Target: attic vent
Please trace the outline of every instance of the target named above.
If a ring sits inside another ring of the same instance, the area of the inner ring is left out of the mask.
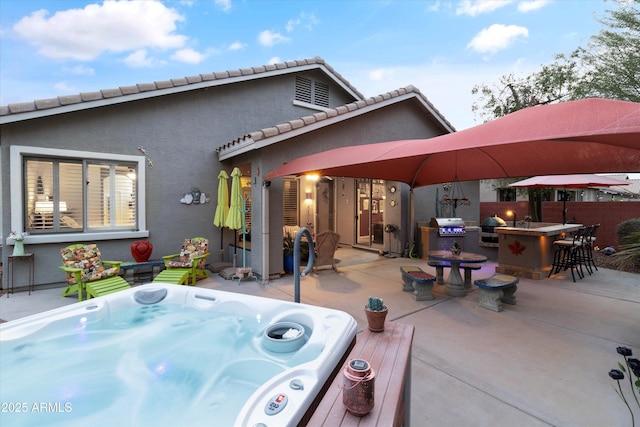
[[[295,100],[298,101],[323,107],[329,107],[329,85],[324,83],[316,82],[303,77],[296,76],[295,85]]]
[[[323,83],[315,82],[314,89],[315,89],[314,98],[315,104],[324,107],[329,107],[329,85]]]
[[[301,77],[296,76],[295,87],[295,100],[303,102],[312,103],[312,81],[308,79]]]

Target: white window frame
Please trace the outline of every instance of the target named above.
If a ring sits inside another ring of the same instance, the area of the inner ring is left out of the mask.
[[[125,163],[137,163],[137,178],[138,188],[136,196],[138,201],[138,209],[137,213],[138,225],[138,231],[126,230],[106,230],[97,232],[69,233],[56,233],[39,235],[30,235],[25,237],[25,244],[35,244],[90,241],[111,240],[138,238],[145,238],[149,236],[149,232],[146,228],[146,213],[145,156],[139,156],[47,148],[23,146],[10,146],[10,170],[11,230],[18,231],[24,231],[24,205],[23,201],[24,189],[24,165],[23,158],[33,156],[96,160],[101,161],[121,161]],[[6,238],[6,244],[14,244],[13,239]]]

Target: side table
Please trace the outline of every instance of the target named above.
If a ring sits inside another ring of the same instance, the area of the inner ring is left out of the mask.
[[[148,278],[150,283],[164,268],[164,260],[149,260],[144,262],[128,261],[122,262],[120,266],[121,274],[130,285],[134,285],[145,274],[140,270],[146,270],[147,274],[144,278]]]
[[[14,293],[14,268],[15,270],[14,261],[16,259],[26,261],[29,263],[29,275],[28,290],[30,295],[32,290],[35,291],[34,282],[34,253],[26,253],[22,255],[8,255],[8,284],[9,286],[7,294],[8,299],[10,293]]]

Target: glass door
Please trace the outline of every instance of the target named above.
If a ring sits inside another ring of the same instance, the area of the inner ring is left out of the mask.
[[[358,209],[356,217],[356,245],[381,250],[384,243],[384,210],[386,193],[384,181],[380,180],[364,179],[356,179],[356,197]]]

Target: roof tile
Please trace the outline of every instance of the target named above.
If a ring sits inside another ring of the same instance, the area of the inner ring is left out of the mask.
[[[140,83],[142,84],[137,84],[138,89],[139,87],[140,92],[146,92],[156,90],[157,88],[155,83]]]
[[[103,96],[105,99],[110,98],[121,96],[122,96],[122,93],[119,88],[115,89],[106,89],[101,91]]]
[[[59,101],[58,98],[50,98],[52,99],[39,100],[35,101],[35,105],[37,110],[52,108],[61,106]]]
[[[139,86],[134,85],[132,86],[122,86],[121,85],[120,90],[123,95],[127,95],[139,93],[140,91],[138,87]]]
[[[40,111],[57,108],[62,106],[109,99],[113,99],[123,96],[183,86],[187,86],[196,83],[249,75],[258,75],[262,73],[290,68],[294,68],[298,66],[312,64],[321,64],[337,77],[347,87],[362,98],[362,96],[355,88],[320,57],[313,57],[306,59],[283,62],[248,68],[211,73],[163,81],[141,83],[131,86],[123,86],[119,88],[100,90],[102,91],[84,92],[79,94],[30,102],[11,104],[0,110],[0,116],[23,113],[36,110]]]
[[[171,79],[171,83],[172,82],[174,87],[183,86],[188,84],[188,80],[185,78],[177,78],[175,79]]]
[[[21,103],[11,104],[8,106],[12,114],[13,113],[19,113],[32,111],[36,110],[36,107],[35,102],[24,102],[26,103]]]
[[[80,95],[76,94],[77,95],[72,95],[62,96],[58,97],[59,100],[61,105],[68,105],[80,103],[82,102],[82,99]]]
[[[155,82],[157,89],[161,89],[172,88],[173,86],[173,82],[170,80],[166,81],[157,81]]]
[[[81,98],[82,98],[83,102],[99,100],[103,99],[103,97],[102,92],[85,92],[80,94]]]

